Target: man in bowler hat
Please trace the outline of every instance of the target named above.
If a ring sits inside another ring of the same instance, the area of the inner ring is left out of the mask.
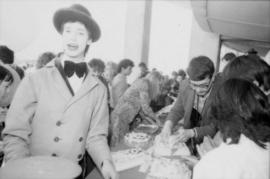
[[[86,149],[105,179],[117,179],[118,175],[113,164],[109,148],[107,142],[108,126],[109,118],[106,87],[96,77],[92,76],[85,62],[85,55],[90,45],[98,40],[101,34],[99,26],[85,7],[76,3],[70,7],[60,9],[55,12],[53,19],[54,25],[57,31],[61,34],[63,43],[63,52],[43,68],[32,74],[30,74],[24,78],[15,95],[6,119],[6,126],[3,132],[4,140],[4,144],[5,162],[29,156],[47,155],[66,158],[76,162],[81,163]]]

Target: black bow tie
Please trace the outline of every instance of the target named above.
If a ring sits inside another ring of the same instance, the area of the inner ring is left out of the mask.
[[[79,78],[80,78],[84,76],[85,73],[86,75],[87,70],[87,66],[85,62],[77,63],[75,63],[71,61],[65,61],[64,64],[64,71],[67,77],[71,77],[75,72],[76,74]]]

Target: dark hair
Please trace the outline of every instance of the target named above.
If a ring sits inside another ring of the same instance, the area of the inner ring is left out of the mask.
[[[79,22],[84,25],[88,33],[89,39],[92,39],[91,35],[91,31],[89,30],[88,29],[85,24],[85,23],[79,20],[74,17],[74,21],[73,19],[68,19],[70,20],[64,21],[61,25],[61,31],[60,31],[62,35],[64,29],[64,25],[67,23],[72,23]]]
[[[39,69],[43,67],[53,59],[54,59],[56,55],[54,53],[50,52],[45,52],[41,54],[38,59],[36,64],[36,68]]]
[[[94,59],[90,60],[88,64],[89,64],[89,65],[93,70],[94,71],[100,72],[103,73],[105,68],[105,64],[101,59],[93,58]]]
[[[251,82],[256,81],[258,82],[259,87],[264,87],[262,88],[266,91],[270,89],[270,66],[263,60],[258,56],[250,55],[243,55],[236,58],[225,66],[222,74],[225,79],[232,78],[239,78],[247,80]]]
[[[9,49],[7,46],[1,45],[0,48],[0,60],[5,64],[13,64],[14,62],[14,54],[13,50]]]
[[[214,71],[215,71],[214,64],[208,57],[204,56],[199,56],[197,57],[196,57],[191,60],[187,69],[187,74],[188,74],[190,79],[194,81],[199,81],[204,79],[207,77],[212,78]]]
[[[90,45],[88,43],[85,48],[84,55],[85,57],[88,51],[89,51]]]
[[[211,115],[215,118],[216,125],[223,135],[223,139],[225,142],[228,137],[232,139],[231,143],[238,143],[241,133],[247,137],[253,141],[258,145],[264,148],[265,147],[264,142],[270,142],[270,105],[268,101],[267,97],[257,86],[250,82],[242,79],[238,79],[234,78],[226,81],[222,84],[215,97],[211,106],[210,111]]]
[[[226,53],[223,57],[222,59],[228,62],[231,61],[236,58],[236,55],[234,53],[230,52],[231,53]]]
[[[20,77],[20,79],[23,79],[25,75],[25,73],[23,69],[24,68],[19,67],[21,66],[16,65],[12,65],[12,68],[15,69],[15,70],[18,74]]]
[[[140,62],[138,66],[141,67],[147,68],[147,66],[144,62]]]
[[[134,65],[133,61],[132,61],[129,59],[124,59],[119,62],[117,72],[120,73],[122,69],[122,68],[126,68],[130,66],[133,67],[134,67]]]
[[[4,66],[0,65],[0,80],[2,81],[3,80],[8,76],[10,78],[13,76],[11,74]],[[8,81],[7,79],[6,81]]]
[[[179,74],[175,71],[172,71],[172,76],[177,76]]]
[[[171,86],[172,82],[171,80],[163,80],[163,82],[161,84],[161,91],[167,90],[170,91],[171,90]]]
[[[247,52],[248,54],[252,54],[257,55],[259,53],[253,48],[249,49]]]
[[[182,77],[184,80],[186,76],[186,72],[184,70],[180,69],[178,72],[178,75]]]

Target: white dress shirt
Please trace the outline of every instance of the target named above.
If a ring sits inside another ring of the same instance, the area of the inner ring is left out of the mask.
[[[72,89],[75,95],[76,93],[80,88],[82,84],[85,77],[85,74],[83,77],[79,78],[76,74],[75,72],[71,77],[67,77],[68,81],[69,82]],[[61,59],[61,63],[64,68],[64,62],[67,61],[63,59],[62,61]]]

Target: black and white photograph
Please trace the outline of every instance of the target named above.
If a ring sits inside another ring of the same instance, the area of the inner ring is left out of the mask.
[[[270,0],[0,0],[0,179],[270,179]]]

